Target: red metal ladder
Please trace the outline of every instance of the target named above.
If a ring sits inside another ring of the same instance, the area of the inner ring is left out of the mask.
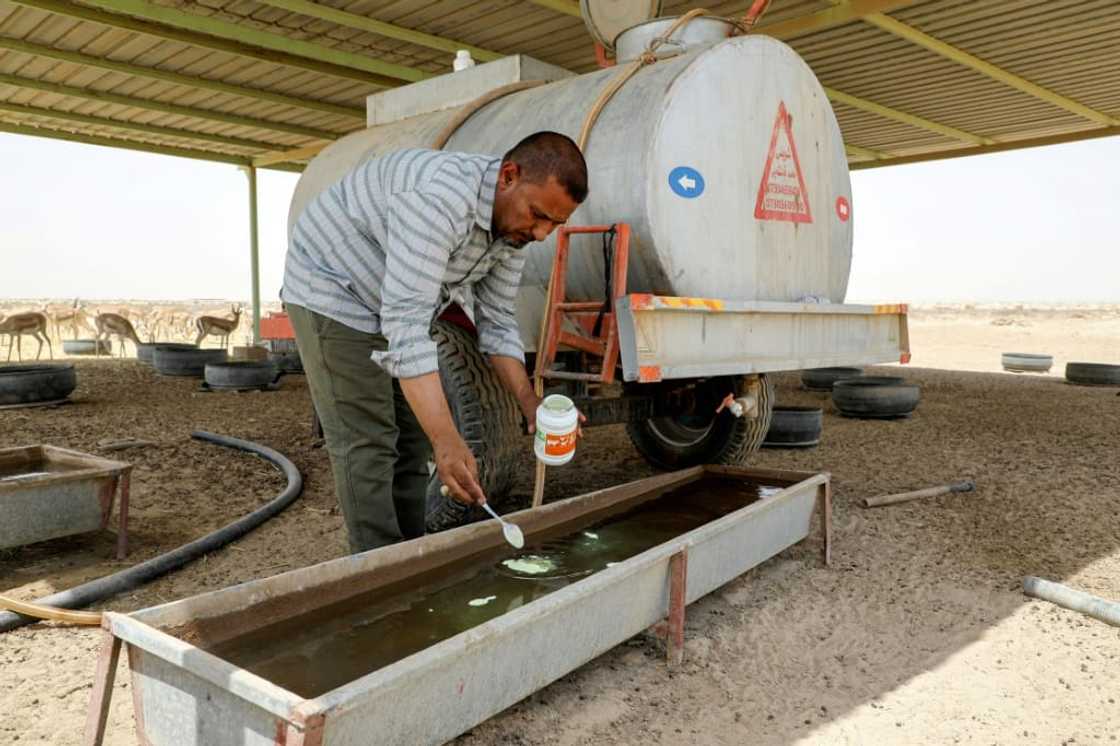
[[[615,303],[626,294],[626,284],[631,227],[624,222],[611,225],[567,226],[558,228],[556,250],[552,266],[552,280],[546,308],[547,330],[539,348],[543,359],[538,368],[543,378],[608,384],[613,382],[619,355],[619,344]],[[566,300],[566,277],[571,234],[608,234],[613,232],[616,239],[609,269],[611,297],[603,302],[570,302]],[[552,368],[559,346],[565,346],[601,358],[602,362],[600,373],[583,373],[558,370]]]

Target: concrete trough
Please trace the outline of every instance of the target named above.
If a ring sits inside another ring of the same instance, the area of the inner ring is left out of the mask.
[[[436,744],[451,739],[651,626],[665,636],[671,662],[683,651],[684,607],[808,536],[814,511],[820,510],[825,563],[829,555],[830,487],[828,474],[698,466],[583,495],[510,515],[530,541],[560,530],[578,530],[672,489],[710,476],[776,486],[757,501],[347,683],[314,698],[304,698],[207,651],[211,647],[280,621],[385,587],[407,587],[413,579],[502,546],[501,530],[491,520],[128,614],[105,613],[105,636],[87,722],[86,743],[100,743],[118,654],[127,647],[139,742],[156,746],[244,745],[363,746],[367,744]]]
[[[119,486],[121,494],[118,529],[117,556],[122,559],[127,552],[128,485],[132,465],[47,445],[30,446],[0,449],[0,549],[107,528],[111,516],[115,495]]]

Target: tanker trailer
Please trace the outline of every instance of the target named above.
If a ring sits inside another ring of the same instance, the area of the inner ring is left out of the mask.
[[[844,144],[829,101],[808,65],[786,44],[761,35],[734,35],[734,23],[703,17],[628,80],[603,107],[585,145],[591,194],[568,221],[570,226],[627,224],[631,235],[624,289],[608,287],[611,247],[603,235],[571,234],[563,300],[587,303],[613,318],[619,365],[592,354],[592,344],[556,351],[547,379],[551,390],[567,390],[588,417],[588,426],[624,423],[637,450],[657,467],[678,468],[701,463],[743,465],[757,449],[767,432],[774,398],[766,373],[818,367],[909,361],[905,305],[844,305],[852,254],[852,196]],[[370,96],[367,128],[336,141],[311,161],[298,182],[289,217],[289,229],[308,202],[364,159],[404,147],[431,147],[445,137],[447,150],[500,155],[533,131],[552,130],[577,138],[592,107],[629,59],[642,53],[673,19],[656,19],[623,32],[616,41],[618,66],[578,76],[524,56],[510,57]],[[444,387],[456,423],[477,457],[486,494],[500,496],[509,489],[524,430],[518,410],[476,348],[468,323],[446,314],[432,324]],[[518,300],[518,319],[529,366],[544,347],[538,339],[557,242],[530,243]],[[439,486],[434,477],[428,496],[437,500]],[[469,316],[470,300],[460,301]]]

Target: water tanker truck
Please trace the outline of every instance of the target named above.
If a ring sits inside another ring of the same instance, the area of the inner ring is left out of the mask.
[[[559,236],[529,246],[518,301],[518,319],[530,367],[544,353],[548,387],[572,395],[593,426],[624,423],[638,452],[659,467],[678,468],[701,463],[743,465],[762,444],[775,400],[766,374],[817,367],[897,362],[909,359],[905,305],[844,305],[852,257],[854,207],[844,142],[827,96],[808,65],[787,45],[759,34],[744,35],[732,21],[703,16],[685,24],[664,40],[675,19],[655,19],[630,27],[613,40],[617,64],[581,76],[524,56],[512,56],[370,96],[366,129],[337,140],[312,160],[299,181],[290,212],[289,227],[308,202],[364,159],[403,148],[440,146],[448,150],[500,155],[533,131],[554,130],[577,139],[585,126],[590,195],[570,219],[569,226],[629,226],[625,281],[607,282],[622,250],[620,232],[570,234],[563,286],[546,340],[539,338]],[[524,432],[518,409],[478,351],[470,330],[471,298],[433,322],[444,386],[456,423],[478,458],[484,491],[498,496],[510,488]],[[646,60],[608,100],[603,93],[642,54]],[[428,493],[434,500],[439,486],[434,477]],[[587,114],[601,104],[597,119]]]

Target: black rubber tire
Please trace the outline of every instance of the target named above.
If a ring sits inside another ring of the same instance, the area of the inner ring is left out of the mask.
[[[1005,371],[1014,372],[1045,373],[1052,367],[1053,357],[1049,355],[1041,354],[1008,352],[1001,354],[1001,366]]]
[[[737,418],[727,410],[714,415],[706,425],[688,421],[687,418],[654,418],[638,423],[627,424],[627,431],[636,449],[649,463],[662,469],[673,470],[704,464],[745,466],[751,457],[760,447],[770,426],[774,397],[772,384],[765,375],[760,375],[762,382],[759,400],[759,418]],[[716,387],[720,392],[733,390],[737,397],[745,392],[746,377],[723,377],[708,380],[703,385]]]
[[[97,349],[98,343],[92,339],[76,339],[72,340],[62,340],[63,353],[69,355],[94,355],[98,354]],[[105,355],[111,354],[112,348],[112,344],[110,340],[106,339],[99,342],[100,354]]]
[[[12,364],[0,365],[0,406],[28,404],[61,400],[67,398],[77,386],[77,376],[73,365],[65,363],[43,363],[41,364]]]
[[[801,379],[802,385],[806,390],[829,392],[837,380],[854,378],[863,376],[863,369],[854,367],[825,367],[827,368],[809,369],[801,371]]]
[[[197,349],[197,345],[192,344],[165,342],[156,342],[152,343],[142,343],[137,348],[137,359],[144,364],[153,365],[153,355],[156,347],[161,347],[171,349],[177,349],[188,350]]]
[[[207,385],[216,389],[262,389],[273,383],[279,378],[280,370],[272,361],[232,361],[221,363],[210,363],[205,365],[204,372],[204,379]]]
[[[1120,365],[1082,362],[1071,362],[1066,364],[1065,377],[1068,382],[1081,385],[1095,385],[1120,386]]]
[[[481,487],[489,500],[498,502],[509,493],[516,475],[515,465],[522,443],[521,412],[516,400],[503,386],[493,368],[479,350],[476,338],[464,329],[451,323],[436,321],[432,328],[432,338],[437,344],[440,377],[455,425],[474,455],[478,465]],[[426,501],[426,520],[428,532],[441,531],[468,522],[471,516],[467,507],[440,493],[441,483],[436,472],[429,479]]]
[[[819,444],[823,425],[823,413],[820,407],[785,406],[775,406],[772,412],[771,423],[762,445],[768,448],[796,448],[811,447]]]
[[[167,376],[184,376],[203,377],[206,364],[226,362],[227,358],[226,349],[201,349],[197,348],[181,349],[168,346],[157,346],[153,353],[153,364],[157,373]]]
[[[304,372],[300,355],[298,351],[272,352],[269,353],[269,358],[283,373],[290,374],[303,374]]]
[[[920,388],[917,384],[905,383],[901,379],[889,382],[855,379],[846,381],[839,381],[833,386],[832,400],[842,415],[862,419],[891,419],[909,416],[917,406],[920,400]]]

